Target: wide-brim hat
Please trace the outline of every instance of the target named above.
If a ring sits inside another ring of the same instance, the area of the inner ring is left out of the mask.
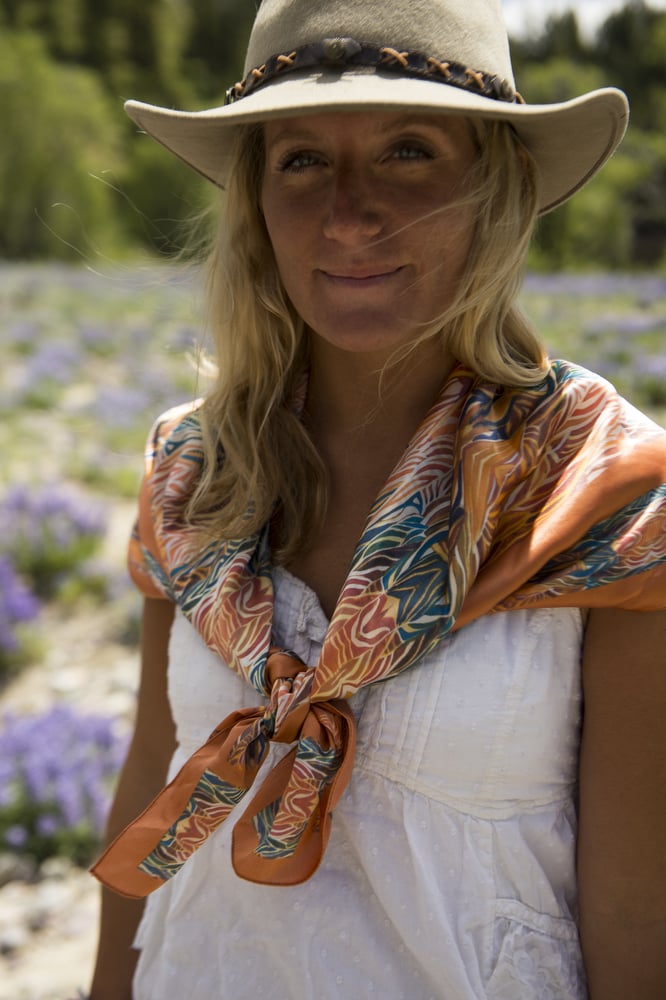
[[[565,201],[598,171],[621,142],[629,118],[626,95],[614,88],[599,89],[562,103],[527,105],[516,91],[506,30],[497,0],[270,0],[263,0],[250,35],[243,79],[229,88],[224,106],[189,113],[128,100],[125,111],[145,131],[200,174],[224,188],[228,175],[234,132],[243,124],[305,114],[378,110],[452,114],[509,122],[536,162],[540,185],[540,212],[546,212]]]

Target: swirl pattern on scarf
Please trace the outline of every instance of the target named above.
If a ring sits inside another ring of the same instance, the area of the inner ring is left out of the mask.
[[[137,523],[130,545],[130,572],[144,594],[174,600],[213,651],[269,701],[265,706],[231,714],[147,809],[107,850],[92,871],[103,883],[129,896],[145,896],[175,873],[250,789],[272,741],[295,743],[289,754],[275,767],[235,827],[232,852],[235,871],[246,879],[273,884],[293,884],[307,879],[319,864],[328,838],[332,811],[348,780],[353,760],[355,723],[345,701],[361,687],[391,677],[415,664],[450,632],[485,613],[537,606],[613,606],[638,610],[666,609],[666,434],[624,400],[604,380],[567,362],[556,361],[539,387],[511,390],[484,381],[461,365],[454,370],[372,507],[315,668],[271,646],[273,592],[267,530],[241,540],[203,543],[184,518],[185,507],[204,460],[197,412],[171,411],[159,420],[151,437]]]

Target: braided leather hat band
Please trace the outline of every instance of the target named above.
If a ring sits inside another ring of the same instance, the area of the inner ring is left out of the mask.
[[[522,104],[523,100],[508,81],[494,75],[470,68],[459,62],[443,60],[419,51],[404,51],[387,46],[379,47],[346,37],[324,39],[320,42],[303,45],[289,52],[274,54],[262,65],[251,69],[245,77],[227,90],[225,104],[234,103],[268,83],[291,72],[315,68],[343,69],[363,67],[418,77],[460,88],[493,100]]]

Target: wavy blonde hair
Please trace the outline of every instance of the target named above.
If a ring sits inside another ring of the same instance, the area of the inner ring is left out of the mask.
[[[272,516],[279,515],[281,542],[274,558],[286,562],[306,545],[322,522],[326,506],[327,484],[325,467],[295,407],[306,377],[309,348],[306,327],[288,299],[281,282],[260,206],[264,154],[262,126],[248,126],[239,133],[233,167],[208,259],[207,284],[211,326],[215,345],[216,378],[200,410],[205,454],[203,473],[188,507],[190,523],[219,538],[242,538],[260,529]],[[475,235],[454,301],[407,349],[396,355],[389,364],[398,364],[425,338],[442,336],[454,357],[486,379],[509,386],[527,386],[540,382],[546,373],[546,357],[542,345],[516,303],[538,207],[536,174],[532,159],[506,123],[480,121],[473,124],[479,150],[477,166],[464,199],[475,207]]]

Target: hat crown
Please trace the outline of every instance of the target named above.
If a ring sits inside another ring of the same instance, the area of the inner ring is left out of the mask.
[[[262,65],[273,55],[288,52],[298,47],[335,37],[350,37],[365,43],[427,53],[440,59],[459,62],[514,84],[507,34],[498,0],[361,0],[263,0],[251,33],[246,57],[245,72]]]

